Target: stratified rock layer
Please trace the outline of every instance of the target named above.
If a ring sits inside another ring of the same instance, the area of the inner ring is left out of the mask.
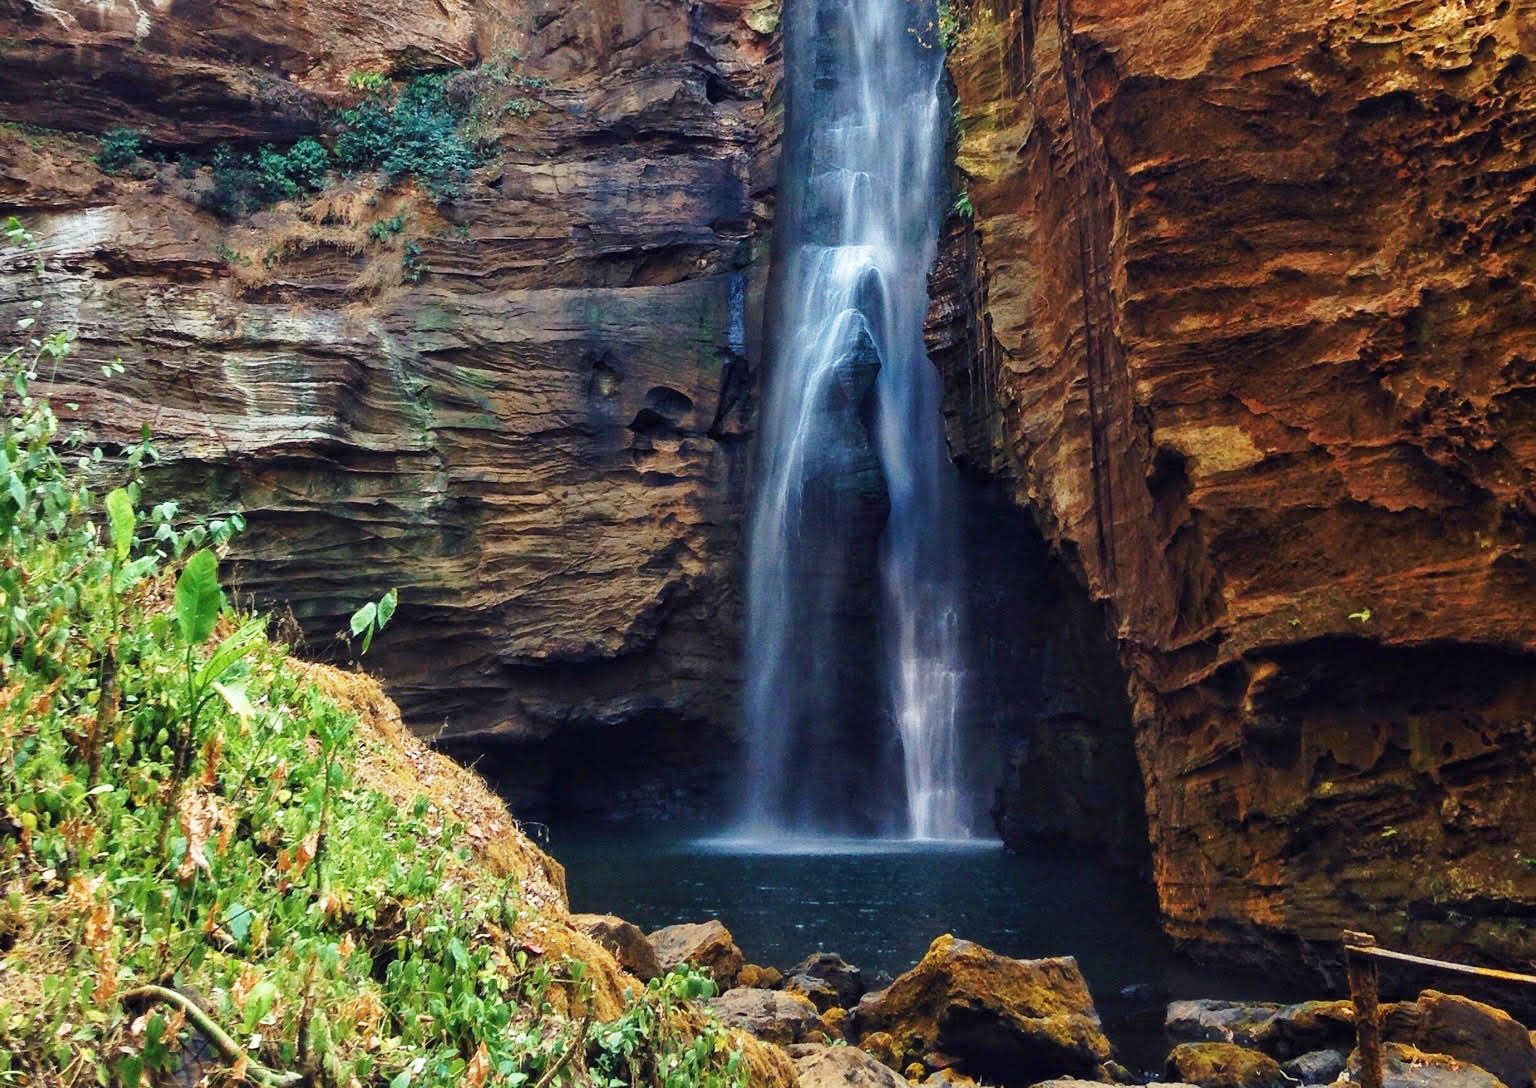
[[[506,790],[523,811],[557,789],[576,807],[669,806],[727,757],[737,669],[736,560],[759,275],[775,143],[773,13],[731,1],[617,0],[514,8],[468,0],[419,9],[390,0],[276,4],[12,5],[0,12],[0,119],[66,131],[8,126],[0,137],[0,212],[16,211],[40,240],[43,274],[32,274],[33,255],[6,251],[0,278],[0,323],[35,315],[40,329],[79,329],[80,349],[58,375],[59,395],[94,440],[128,441],[147,423],[166,461],[153,486],[201,508],[244,508],[251,530],[234,543],[244,591],[289,605],[315,651],[329,652],[350,611],[394,585],[401,607],[368,658],[416,726],[448,730],[458,747],[539,742],[538,755],[504,760]],[[142,161],[110,178],[94,166],[95,134],[122,124],[143,130],[148,152],[206,159],[217,141],[285,143],[322,129],[331,108],[357,98],[349,74],[473,66],[494,59],[486,84],[501,107],[482,127],[495,152],[457,200],[438,208],[413,188],[349,182],[302,207],[284,205],[229,226],[189,200],[208,180]],[[597,737],[625,775],[572,787],[571,766],[591,759]],[[99,368],[117,357],[125,373],[104,381]]]
[[[1293,934],[1334,942],[1342,925],[1375,928],[1384,941],[1520,963],[1536,954],[1536,807],[1529,800],[1536,755],[1536,573],[1530,545],[1536,517],[1536,67],[1536,4],[1529,0],[1301,0],[1285,4],[1228,0],[983,0],[963,12],[969,24],[951,61],[963,114],[958,159],[975,212],[970,288],[980,302],[965,355],[946,359],[952,439],[975,469],[1006,482],[1108,614],[1130,682],[1159,894],[1170,931],[1191,942],[1242,946],[1288,964],[1301,962]]]

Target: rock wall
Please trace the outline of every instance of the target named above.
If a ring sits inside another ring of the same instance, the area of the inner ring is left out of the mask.
[[[423,9],[393,0],[327,0],[321,3],[11,3],[0,12],[0,213],[16,212],[39,239],[41,255],[4,251],[0,323],[36,315],[39,328],[79,330],[79,349],[56,376],[59,397],[94,441],[129,442],[148,424],[165,459],[152,488],[201,508],[244,508],[251,528],[234,546],[244,591],[289,605],[315,652],[337,652],[330,640],[363,601],[398,586],[400,611],[367,658],[418,729],[448,728],[459,749],[560,738],[589,762],[597,734],[627,754],[629,781],[698,773],[734,719],[738,598],[734,571],[778,121],[776,8],[738,1],[606,0],[513,6],[458,0]],[[358,98],[350,74],[472,67],[491,60],[522,99],[484,122],[495,152],[458,200],[438,206],[414,187],[361,179],[229,225],[200,210],[192,198],[209,173],[145,161],[109,177],[95,166],[96,135],[117,125],[141,129],[154,156],[207,155],[218,141],[247,147],[322,132],[328,111]],[[536,803],[571,768],[546,745],[512,759],[514,797]],[[107,380],[99,368],[118,357],[125,372]]]
[[[1294,936],[1328,942],[1344,924],[1375,929],[1385,942],[1521,964],[1536,954],[1536,572],[1531,547],[1536,505],[1536,69],[1536,4],[1529,0],[981,0],[959,10],[966,27],[951,58],[962,131],[957,161],[975,211],[977,313],[966,360],[947,362],[952,440],[965,458],[1031,508],[1057,553],[1108,612],[1129,681],[1159,894],[1169,930],[1180,939],[1294,965],[1306,957]]]

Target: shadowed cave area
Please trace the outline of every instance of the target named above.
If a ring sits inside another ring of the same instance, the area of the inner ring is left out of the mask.
[[[1040,533],[1029,510],[1019,508],[985,477],[962,476],[962,536],[965,550],[968,672],[962,723],[965,773],[977,832],[1039,855],[1098,847],[1109,860],[1141,870],[1147,862],[1147,832],[1124,677],[1099,611]],[[668,712],[639,712],[608,721],[568,721],[538,738],[452,737],[438,742],[443,750],[487,775],[522,819],[562,825],[643,819],[712,822],[730,818],[742,757],[739,728]],[[822,769],[857,786],[869,768],[863,761],[885,741],[871,735],[831,756],[839,765]],[[872,714],[860,726],[873,733],[882,725]]]

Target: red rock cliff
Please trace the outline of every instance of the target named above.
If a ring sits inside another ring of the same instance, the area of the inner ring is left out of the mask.
[[[130,440],[147,422],[166,460],[155,488],[247,512],[251,530],[235,544],[245,591],[286,601],[319,649],[362,601],[398,585],[401,610],[369,658],[417,726],[506,741],[563,734],[578,748],[596,730],[665,779],[671,753],[729,727],[734,711],[737,543],[745,411],[758,332],[753,312],[772,182],[774,11],[731,0],[401,4],[394,0],[325,0],[319,3],[17,3],[0,3],[0,210],[17,212],[40,240],[43,273],[32,274],[33,255],[9,252],[0,291],[0,319],[8,328],[40,298],[39,328],[80,330],[80,347],[58,379],[94,439]],[[439,207],[413,187],[355,181],[228,225],[188,198],[209,172],[143,162],[109,177],[93,164],[97,135],[117,125],[143,130],[148,152],[206,157],[216,143],[288,142],[323,129],[328,112],[359,97],[348,76],[473,67],[490,61],[522,98],[485,121],[494,153],[457,201]],[[547,754],[510,785],[536,798],[560,770]],[[120,356],[125,373],[105,382],[98,368]]]
[[[1529,0],[1021,0],[965,8],[966,29],[951,60],[962,113],[958,158],[975,210],[977,319],[967,362],[950,361],[952,435],[967,458],[1010,485],[1097,600],[1106,601],[1131,685],[1159,896],[1175,936],[1298,957],[1292,935],[1334,940],[1342,923],[1373,926],[1386,940],[1519,962],[1536,955],[1536,561],[1536,4]]]

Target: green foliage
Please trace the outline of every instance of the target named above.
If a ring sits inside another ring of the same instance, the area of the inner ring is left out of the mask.
[[[376,602],[367,602],[351,616],[349,625],[352,637],[363,637],[361,653],[366,654],[370,647],[374,635],[388,624],[396,609],[398,599],[396,590],[391,589]]]
[[[419,244],[414,241],[407,241],[402,251],[402,278],[404,282],[417,283],[423,278],[426,270],[420,261],[421,251]]]
[[[115,174],[131,165],[141,157],[143,133],[127,127],[117,127],[106,132],[100,139],[100,145],[95,161],[102,171],[110,175]]]
[[[317,139],[303,139],[284,152],[268,144],[252,152],[239,152],[227,146],[216,148],[212,159],[213,186],[200,196],[202,206],[226,219],[239,219],[274,203],[318,191],[324,187],[331,154]]]
[[[380,91],[388,86],[388,78],[384,73],[376,71],[354,71],[348,74],[347,84],[350,89],[373,92]]]
[[[341,130],[335,145],[336,161],[347,170],[379,170],[391,179],[414,178],[437,199],[450,199],[459,193],[479,159],[460,131],[465,112],[446,95],[446,77],[439,75],[417,76],[396,94],[383,91],[372,94],[356,106],[339,112],[338,120]]]
[[[937,13],[937,20],[940,42],[946,52],[951,51],[955,48],[965,27],[962,13],[957,7],[957,0],[938,0]]]
[[[397,235],[403,231],[406,223],[404,215],[396,215],[388,219],[382,220],[371,225],[369,229],[369,235],[375,241],[383,241],[390,236]]]
[[[974,208],[968,191],[962,190],[956,197],[951,207],[951,213],[962,218],[969,219],[974,218]]]
[[[246,1079],[270,1086],[301,1076],[317,1088],[531,1087],[574,1083],[582,1067],[603,1070],[603,1083],[738,1088],[745,1074],[723,1031],[687,1003],[712,991],[707,979],[684,971],[632,994],[623,1014],[606,1025],[575,1020],[591,996],[584,966],[516,936],[544,923],[518,876],[489,873],[451,807],[423,795],[401,804],[381,791],[365,769],[396,743],[362,731],[355,711],[337,701],[344,673],[326,688],[265,636],[263,620],[235,613],[218,581],[218,550],[244,526],[238,516],[189,521],[173,500],[144,503],[137,475],[155,456],[143,442],[114,464],[65,433],[34,381],[70,350],[69,336],[38,337],[2,357],[6,389],[0,419],[0,784],[0,946],[6,985],[0,988],[0,1081],[36,1084],[166,1086],[179,1075],[199,1016],[229,1035],[248,1062]],[[154,985],[199,995],[196,1015],[154,996]],[[388,622],[394,593],[372,604],[371,627]],[[98,485],[109,471],[128,480],[103,496]]]

